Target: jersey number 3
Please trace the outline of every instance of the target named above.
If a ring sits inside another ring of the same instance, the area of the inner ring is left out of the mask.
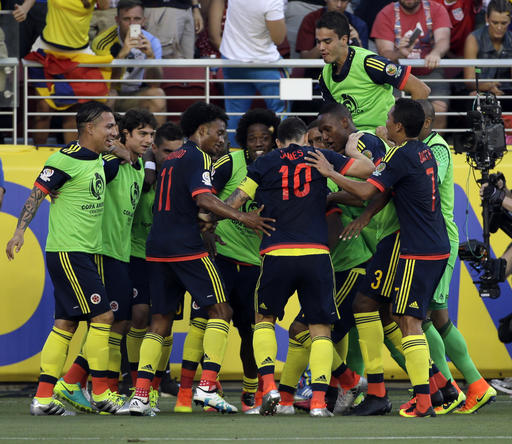
[[[293,194],[299,198],[305,197],[310,191],[311,173],[311,167],[305,163],[301,163],[296,165],[293,170],[292,177],[290,177],[290,169],[287,165],[283,165],[278,172],[282,175],[282,200],[289,200],[290,196],[290,192],[289,187],[292,180],[293,180]],[[304,170],[303,174],[300,173]]]

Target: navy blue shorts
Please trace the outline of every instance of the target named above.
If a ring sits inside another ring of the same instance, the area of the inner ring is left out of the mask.
[[[340,319],[334,323],[331,335],[333,343],[338,343],[355,324],[355,320],[353,314],[352,304],[354,300],[360,283],[365,273],[365,268],[363,264],[361,266],[335,273],[336,289],[336,303],[340,317]],[[309,322],[302,309],[301,310],[295,320],[308,326]]]
[[[46,260],[48,271],[54,286],[55,308],[55,319],[76,320],[87,320],[104,313],[110,311],[109,302],[105,288],[99,273],[98,266],[100,255],[77,252],[46,252]]]
[[[186,290],[190,293],[192,300],[200,307],[207,307],[219,303],[227,302],[223,282],[215,264],[207,255],[206,257],[187,261],[165,262],[149,262],[149,271],[151,302],[151,313],[156,314],[164,314],[179,312]]]
[[[233,310],[233,324],[240,332],[251,333],[255,322],[254,301],[255,290],[260,272],[260,266],[238,264],[233,260],[220,255],[217,255],[215,260],[225,284],[227,298]]]
[[[317,255],[293,256],[279,256],[267,255],[263,257],[258,285],[255,294],[255,310],[262,315],[273,315],[282,320],[284,314],[284,308],[289,298],[297,291],[301,307],[310,324],[334,324],[339,318],[335,302],[334,283],[334,274],[329,254],[315,254]]]
[[[396,290],[396,294],[393,303],[393,313],[397,315],[406,315],[425,320],[430,302],[445,270],[448,259],[430,260],[404,258],[400,257],[398,264],[394,286]]]
[[[378,243],[376,251],[369,263],[366,270],[366,276],[362,280],[359,287],[359,292],[380,302],[389,303],[393,295],[393,288],[399,256],[400,248],[400,233],[396,232],[384,238]]]
[[[131,320],[132,316],[133,292],[133,288],[131,283],[129,263],[121,261],[105,255],[103,255],[100,260],[102,262],[100,268],[100,275],[105,285],[112,312],[113,311],[115,321],[122,321]]]
[[[130,259],[129,269],[132,288],[133,293],[132,298],[133,296],[132,305],[141,304],[150,304],[149,275],[149,271],[148,262],[142,258],[131,256]]]

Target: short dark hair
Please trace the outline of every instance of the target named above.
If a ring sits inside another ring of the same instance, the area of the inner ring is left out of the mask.
[[[241,148],[245,149],[247,146],[247,136],[249,127],[254,124],[262,124],[268,127],[275,136],[276,132],[281,122],[280,118],[276,115],[274,111],[266,109],[257,108],[247,111],[241,118],[236,130],[236,140]]]
[[[337,34],[340,39],[344,36],[350,36],[350,27],[349,22],[347,18],[344,14],[336,11],[331,11],[323,14],[320,18],[316,23],[316,29],[325,28],[333,30]]]
[[[340,119],[343,118],[347,118],[352,121],[352,116],[350,110],[345,105],[338,103],[332,103],[328,103],[322,106],[319,112],[318,117],[322,115],[327,114],[333,115]]]
[[[434,118],[435,120],[435,110],[433,105],[432,102],[427,99],[420,99],[416,101],[422,106],[422,107],[425,114],[425,119],[429,118],[433,120]]]
[[[160,126],[157,130],[155,136],[154,142],[157,147],[163,143],[164,139],[170,141],[178,140],[183,139],[183,133],[179,127],[175,124],[171,122],[167,122]]]
[[[488,18],[493,10],[494,11],[498,13],[507,13],[510,15],[512,7],[509,1],[507,0],[491,0],[488,5],[486,14]]]
[[[113,114],[112,109],[103,103],[95,101],[89,101],[81,105],[76,115],[76,124],[79,135],[84,125],[88,123],[93,122],[99,118],[105,112]]]
[[[138,6],[144,9],[144,5],[142,0],[120,0],[117,6],[117,15],[119,16],[121,10],[128,10]]]
[[[184,135],[188,138],[194,134],[200,125],[212,122],[218,119],[224,121],[227,125],[228,118],[225,112],[218,106],[200,101],[195,103],[192,105],[182,113],[181,118],[180,125]]]
[[[407,137],[416,137],[419,135],[424,123],[425,115],[422,105],[413,99],[399,98],[395,103],[393,114],[393,120],[397,123],[401,123],[404,128],[405,133]]]
[[[316,119],[309,123],[307,127],[307,129],[308,131],[319,126],[319,120],[317,117]]]
[[[128,110],[124,115],[119,123],[120,137],[121,142],[125,144],[126,138],[122,130],[127,130],[130,135],[134,129],[142,128],[147,125],[155,129],[156,129],[158,125],[154,115],[150,112],[144,109],[137,109],[133,108]]]
[[[287,141],[297,141],[303,136],[307,133],[307,127],[303,120],[297,117],[289,117],[280,123],[277,133],[277,137],[280,142],[283,143]]]

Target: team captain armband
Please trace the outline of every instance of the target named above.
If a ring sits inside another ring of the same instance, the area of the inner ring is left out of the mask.
[[[45,166],[36,180],[34,185],[46,194],[50,194],[50,191],[55,190],[61,187],[65,182],[71,178],[68,174],[56,168],[49,166]]]
[[[253,180],[247,176],[242,180],[242,181],[238,187],[241,190],[251,197],[251,200],[255,198],[256,191],[259,185]]]

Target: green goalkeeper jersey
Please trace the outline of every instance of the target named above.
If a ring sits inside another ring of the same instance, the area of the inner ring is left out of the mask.
[[[447,143],[437,132],[433,131],[423,142],[431,148],[438,166],[438,173],[439,191],[441,203],[441,210],[444,217],[448,235],[451,244],[458,244],[459,240],[458,228],[454,220],[454,188],[453,165],[452,153]]]
[[[254,265],[260,265],[261,261],[259,250],[261,239],[253,230],[248,228],[240,222],[229,219],[224,219],[219,222],[216,229],[216,232],[226,245],[216,244],[218,253],[222,255],[243,263]],[[222,157],[214,164],[215,173],[213,177],[213,186],[220,199],[224,200],[231,195],[245,177],[247,173],[247,164],[244,150],[233,152]],[[246,202],[240,210],[247,212],[257,209],[259,205],[254,201],[251,200]]]
[[[151,187],[147,192],[142,192],[138,205],[135,211],[132,227],[131,236],[131,256],[144,259],[146,258],[146,241],[153,222],[153,206],[155,198],[155,188]]]
[[[140,198],[144,175],[142,159],[138,159],[134,165],[128,164],[120,164],[120,159],[111,155],[103,156],[107,178],[104,216],[102,227],[103,244],[102,249],[102,254],[124,262],[129,262],[131,247],[130,239],[134,214]],[[112,175],[110,181],[108,175]]]
[[[46,246],[46,252],[73,252],[100,253],[102,249],[102,237],[101,228],[104,209],[105,193],[105,177],[102,158],[95,153],[74,142],[49,157],[35,185],[47,192],[58,189],[59,195],[50,206],[49,221],[49,228]]]

